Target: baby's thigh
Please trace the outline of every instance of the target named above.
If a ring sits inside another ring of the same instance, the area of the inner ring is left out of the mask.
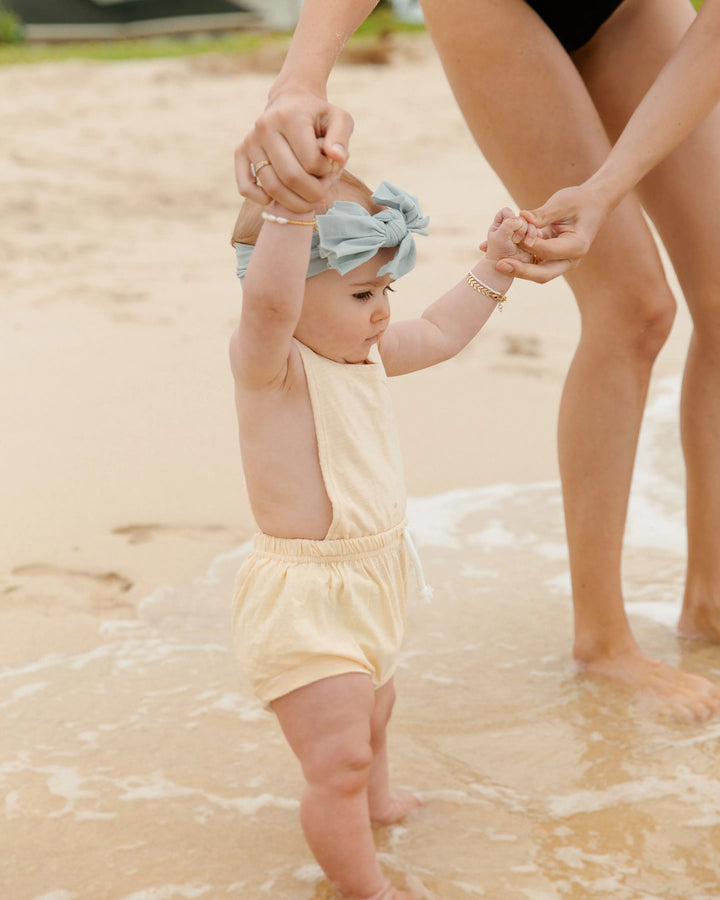
[[[300,761],[307,780],[328,777],[339,769],[355,768],[360,769],[371,764],[372,754],[370,747],[371,720],[375,704],[375,692],[370,675],[351,672],[325,678],[296,689],[272,702],[272,710],[277,716],[289,745]]]

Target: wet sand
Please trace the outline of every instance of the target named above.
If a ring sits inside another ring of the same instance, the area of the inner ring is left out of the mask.
[[[0,883],[7,900],[171,900],[185,897],[307,900],[331,897],[296,825],[301,776],[272,719],[251,699],[232,656],[227,632],[232,578],[254,528],[241,485],[226,347],[241,301],[228,240],[238,205],[232,170],[232,148],[262,107],[272,76],[212,59],[112,64],[66,63],[1,70],[0,248],[2,465],[0,469],[0,703],[5,715],[0,752]],[[405,448],[411,522],[436,599],[412,605],[391,740],[395,781],[423,792],[427,804],[402,826],[377,831],[383,862],[397,883],[441,900],[715,898],[720,877],[720,782],[717,778],[718,725],[682,726],[657,720],[631,701],[578,678],[570,660],[570,600],[555,451],[555,423],[562,382],[578,336],[578,317],[566,285],[514,285],[506,308],[456,361],[393,383]],[[386,177],[418,194],[431,220],[431,236],[419,240],[419,264],[394,295],[395,317],[415,314],[466,270],[496,208],[513,202],[473,145],[429,44],[421,38],[395,52],[390,65],[340,67],[333,76],[332,97],[355,113],[351,168],[372,184]],[[659,658],[720,681],[717,650],[674,636],[684,565],[682,474],[676,426],[677,389],[689,327],[683,308],[656,368],[647,433],[636,476],[624,572],[633,623],[644,648]]]

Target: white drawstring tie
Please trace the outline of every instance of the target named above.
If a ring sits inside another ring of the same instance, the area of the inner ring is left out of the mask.
[[[433,588],[427,583],[420,558],[408,527],[406,527],[404,532],[406,544],[410,556],[413,561],[420,590],[420,596],[423,601],[430,602],[434,596]]]

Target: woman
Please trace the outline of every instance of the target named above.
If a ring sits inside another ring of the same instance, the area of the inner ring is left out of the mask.
[[[559,419],[559,455],[572,579],[575,626],[574,656],[581,668],[622,683],[682,717],[705,719],[720,709],[720,692],[710,682],[648,658],[637,645],[625,614],[620,571],[623,535],[635,454],[652,365],[671,328],[676,306],[642,208],[653,220],[671,257],[696,326],[686,372],[683,408],[683,440],[688,468],[689,555],[687,588],[680,629],[720,640],[720,452],[720,264],[714,240],[720,207],[720,113],[714,109],[698,129],[642,180],[636,193],[621,195],[673,145],[670,138],[606,190],[607,202],[582,215],[587,234],[606,216],[580,266],[573,266],[590,237],[569,248],[558,224],[556,242],[538,242],[535,253],[548,261],[535,267],[515,266],[517,274],[543,281],[563,271],[576,297],[582,320],[582,336],[565,383]],[[632,114],[688,30],[705,51],[718,30],[720,0],[709,0],[696,22],[688,0],[610,0],[593,4],[530,4],[520,0],[424,0],[424,16],[460,108],[482,152],[520,205],[530,209],[564,186],[583,182],[599,169]],[[374,0],[305,0],[300,23],[263,115],[235,153],[240,192],[264,203],[271,197],[299,212],[322,197],[334,168],[345,163],[352,124],[349,116],[326,101],[326,81],[343,44],[375,5]],[[711,104],[709,88],[673,136],[689,131]],[[688,86],[674,91],[688,101]],[[539,209],[535,220],[546,223],[548,217]],[[253,167],[267,161],[258,179]]]

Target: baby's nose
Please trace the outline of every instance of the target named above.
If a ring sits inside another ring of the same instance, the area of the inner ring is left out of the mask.
[[[389,317],[390,313],[390,306],[389,301],[386,295],[382,294],[374,308],[371,317],[374,322]]]

